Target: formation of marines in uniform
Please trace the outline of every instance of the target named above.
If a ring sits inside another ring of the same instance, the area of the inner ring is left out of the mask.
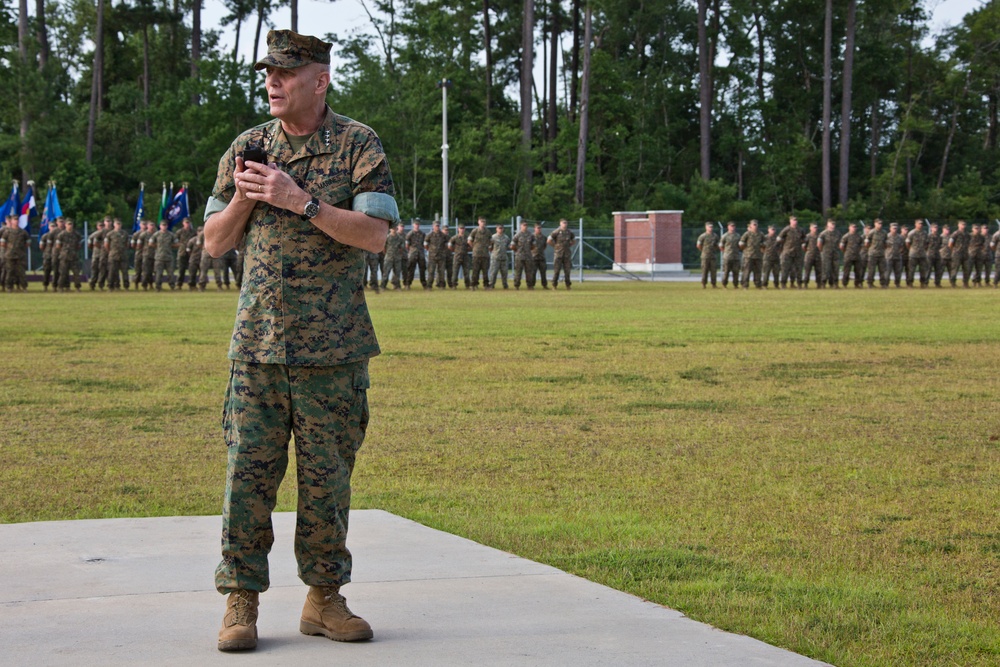
[[[394,290],[409,289],[417,278],[423,289],[458,289],[460,279],[465,289],[478,290],[481,281],[485,290],[494,289],[499,279],[504,289],[508,289],[508,251],[514,251],[514,287],[519,290],[523,281],[528,290],[533,290],[539,279],[544,290],[550,289],[547,275],[546,246],[554,248],[553,288],[557,288],[561,271],[566,290],[571,288],[570,272],[572,252],[577,237],[568,227],[568,220],[560,220],[559,227],[546,237],[537,222],[531,231],[527,222],[523,222],[512,240],[502,225],[495,226],[495,233],[490,234],[485,217],[480,217],[469,233],[463,223],[459,223],[456,234],[451,235],[448,226],[435,220],[429,233],[422,231],[420,219],[414,219],[408,232],[402,223],[390,229],[383,253],[366,253],[366,286],[377,292],[387,288],[391,281]]]
[[[882,219],[875,219],[871,226],[851,223],[846,233],[840,233],[834,220],[828,220],[823,231],[816,222],[804,230],[793,216],[781,231],[771,224],[765,234],[752,219],[743,235],[736,232],[736,223],[730,222],[724,235],[716,235],[713,223],[705,223],[705,232],[698,237],[696,245],[701,255],[701,280],[703,288],[717,286],[718,257],[721,251],[723,288],[732,281],[734,288],[749,288],[751,280],[756,288],[768,288],[773,281],[775,288],[807,288],[812,278],[820,289],[846,287],[853,281],[855,288],[875,287],[877,273],[879,287],[928,287],[932,282],[940,288],[946,277],[952,287],[957,287],[960,276],[963,287],[997,287],[1000,283],[1000,230],[991,236],[987,224],[968,224],[959,219],[953,232],[948,224],[931,223],[927,228],[923,219],[916,219],[911,227],[893,222],[886,229]]]
[[[378,292],[392,283],[393,289],[410,289],[416,278],[424,289],[457,289],[461,281],[466,289],[495,289],[498,279],[505,290],[509,288],[508,250],[513,252],[514,289],[520,289],[522,282],[532,291],[538,282],[548,290],[546,247],[554,248],[552,287],[557,288],[561,275],[565,289],[571,289],[571,258],[577,237],[564,218],[557,229],[545,236],[541,224],[522,223],[512,240],[502,224],[491,234],[485,218],[480,218],[469,233],[461,222],[452,236],[447,225],[434,220],[430,233],[422,232],[420,219],[414,220],[408,233],[402,223],[390,230],[383,253],[366,253],[366,287]],[[207,289],[210,270],[217,289],[230,289],[230,275],[238,289],[242,288],[243,254],[233,248],[217,259],[204,252],[204,232],[185,217],[180,228],[170,232],[167,222],[141,221],[139,229],[131,235],[124,231],[119,218],[105,217],[85,241],[71,218],[59,218],[39,240],[43,291],[70,291],[72,286],[82,291],[80,251],[85,242],[92,261],[87,282],[91,290],[164,290],[164,282],[171,290],[182,289],[186,283],[191,291]],[[28,232],[19,228],[17,216],[9,216],[0,230],[0,289],[12,291],[26,290]],[[130,279],[130,250],[135,271]]]
[[[179,229],[170,232],[167,221],[161,221],[158,228],[149,220],[140,221],[138,230],[130,235],[122,229],[122,220],[108,216],[97,223],[95,230],[85,241],[91,260],[88,284],[91,290],[129,290],[131,285],[136,289],[162,291],[165,282],[171,290],[182,289],[186,283],[190,290],[205,291],[211,269],[217,289],[230,289],[230,274],[238,290],[242,283],[242,254],[233,248],[218,259],[203,251],[205,236],[201,227],[193,228],[189,218],[184,219]],[[39,239],[39,247],[42,254],[42,282],[44,291],[68,292],[73,285],[78,292],[82,290],[80,250],[85,242],[71,218],[58,218]],[[22,291],[27,289],[27,261],[28,233],[18,227],[16,216],[9,216],[0,232],[0,287],[6,291]],[[129,279],[130,250],[134,259],[134,275]]]

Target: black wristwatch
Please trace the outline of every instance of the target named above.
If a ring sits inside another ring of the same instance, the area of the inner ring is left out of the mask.
[[[320,212],[320,200],[314,196],[305,206],[302,216],[307,219],[312,219]]]

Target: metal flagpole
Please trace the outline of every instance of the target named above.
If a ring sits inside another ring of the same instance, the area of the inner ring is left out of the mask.
[[[442,91],[442,159],[443,163],[442,172],[442,209],[441,220],[447,222],[449,218],[448,165],[448,152],[449,148],[447,136],[448,123],[447,120],[447,90],[452,84],[451,79],[443,79],[436,84]]]

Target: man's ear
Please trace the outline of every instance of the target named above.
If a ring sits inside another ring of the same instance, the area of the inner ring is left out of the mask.
[[[322,69],[317,78],[317,93],[325,96],[330,84],[331,76],[329,69]]]

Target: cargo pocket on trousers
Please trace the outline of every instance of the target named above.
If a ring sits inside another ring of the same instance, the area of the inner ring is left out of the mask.
[[[221,424],[225,439],[228,443],[228,430],[230,410],[230,403],[232,396],[232,390],[235,371],[235,361],[231,361],[231,366],[230,375],[225,392],[222,408],[221,417]]]
[[[356,429],[352,436],[351,448],[356,452],[363,443],[369,420],[369,413],[367,399],[367,391],[370,387],[370,380],[367,361],[359,363],[354,373],[352,384],[354,393],[352,411],[352,423]]]

